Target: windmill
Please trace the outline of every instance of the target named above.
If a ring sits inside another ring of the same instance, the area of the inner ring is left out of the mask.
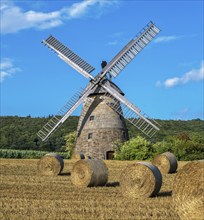
[[[76,146],[74,151],[82,152],[87,155],[104,159],[107,159],[113,151],[111,145],[114,140],[118,139],[127,140],[128,138],[128,132],[126,127],[124,118],[125,118],[138,129],[150,138],[159,130],[158,124],[155,120],[151,119],[137,107],[125,98],[123,92],[106,76],[110,75],[110,78],[116,78],[119,74],[148,43],[153,40],[160,31],[153,22],[149,22],[112,60],[107,64],[106,60],[101,63],[102,69],[94,78],[91,74],[94,68],[55,38],[51,35],[45,40],[43,40],[44,45],[48,46],[52,50],[64,61],[85,77],[90,80],[86,88],[79,90],[65,105],[56,115],[47,122],[37,134],[41,139],[43,141],[47,140],[52,133],[61,125],[62,125],[69,116],[82,104],[83,104],[82,112],[78,122]]]

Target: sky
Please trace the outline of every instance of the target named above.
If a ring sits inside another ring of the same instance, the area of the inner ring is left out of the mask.
[[[168,1],[108,0],[57,0],[53,1],[23,0],[10,1],[1,0],[0,12],[1,16],[1,52],[0,59],[1,83],[1,116],[21,116],[44,117],[55,114],[74,94],[80,87],[84,88],[87,84],[88,80],[67,64],[41,43],[51,34],[85,60],[96,69],[91,73],[94,77],[101,69],[100,65],[102,60],[110,61],[149,21],[153,21],[161,31],[153,41],[149,43],[113,81],[124,92],[127,99],[152,118],[161,119],[186,120],[204,118],[203,101],[204,74],[203,27],[204,16],[203,12],[204,2],[197,0]],[[79,115],[82,108],[78,108],[72,115]]]

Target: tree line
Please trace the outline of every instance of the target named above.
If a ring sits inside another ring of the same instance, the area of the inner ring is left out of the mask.
[[[151,158],[156,153],[160,153],[164,151],[175,151],[179,159],[185,159],[185,160],[197,158],[201,159],[204,158],[204,121],[199,119],[190,120],[186,121],[182,120],[158,120],[157,121],[161,126],[160,130],[153,138],[149,139],[141,133],[132,125],[127,120],[127,128],[128,126],[130,140],[125,143],[115,143],[116,159],[138,159],[138,154],[142,158]],[[79,118],[78,116],[71,116],[65,122],[46,142],[42,142],[37,136],[37,133],[42,127],[51,117],[39,117],[33,118],[29,116],[25,117],[11,116],[0,116],[0,123],[1,124],[0,131],[1,136],[0,145],[1,149],[29,150],[46,151],[55,151],[62,152],[67,151],[67,142],[69,146],[67,139],[67,135],[76,131]],[[73,136],[71,140],[73,143]]]

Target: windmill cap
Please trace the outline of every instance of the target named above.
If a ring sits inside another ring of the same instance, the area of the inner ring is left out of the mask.
[[[105,83],[112,87],[112,88],[122,95],[124,95],[124,94],[120,88],[111,81],[107,79],[105,79],[101,82],[104,83]],[[92,95],[105,94],[107,92],[103,87],[99,86],[97,86],[93,93],[89,94]]]

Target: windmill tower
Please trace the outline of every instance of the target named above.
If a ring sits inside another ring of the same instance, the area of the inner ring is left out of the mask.
[[[89,95],[84,104],[80,117],[78,125],[75,152],[81,152],[88,156],[96,158],[105,159],[113,159],[113,145],[114,141],[119,140],[124,141],[128,140],[128,132],[125,121],[124,117],[120,114],[115,111],[106,104],[107,101],[113,103],[115,102],[112,98],[103,96],[107,92],[100,86]],[[107,79],[104,80],[108,83],[110,87],[114,88],[117,92],[124,96],[124,93],[113,83]],[[120,102],[118,100],[116,105],[120,106]]]
[[[124,117],[138,129],[149,137],[151,137],[159,130],[157,122],[150,118],[137,107],[134,105],[124,97],[124,93],[111,81],[107,77],[107,73],[112,77],[116,77],[133,59],[160,31],[153,22],[149,22],[109,63],[108,64],[104,61],[102,64],[102,70],[94,77],[90,74],[94,69],[93,67],[52,36],[50,36],[42,42],[51,49],[55,51],[59,57],[85,77],[89,79],[90,81],[85,89],[80,89],[65,105],[48,123],[44,125],[42,129],[38,132],[38,136],[44,141],[72,114],[79,105],[83,104],[82,112],[78,123],[77,136],[75,151],[82,152],[86,155],[103,159],[107,159],[111,157],[113,152],[112,144],[116,139],[124,140],[128,140],[128,132],[126,127]]]

